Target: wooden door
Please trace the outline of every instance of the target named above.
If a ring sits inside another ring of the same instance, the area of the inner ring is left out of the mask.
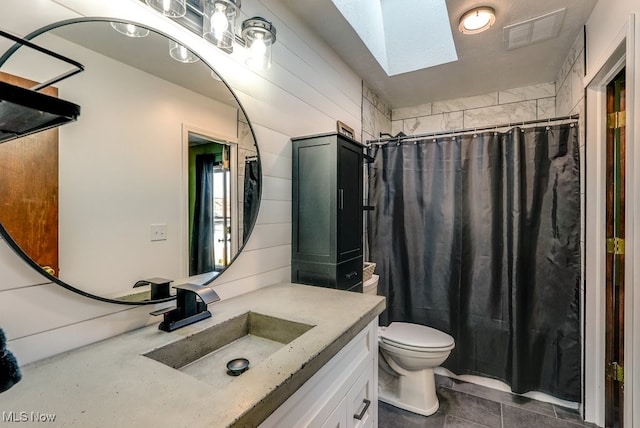
[[[607,87],[607,161],[606,181],[607,191],[606,214],[607,253],[606,258],[606,341],[605,356],[606,360],[605,403],[605,427],[623,427],[624,375],[624,280],[625,204],[625,154],[626,150],[625,121],[625,71],[623,70]]]
[[[58,255],[58,130],[54,128],[0,144],[0,222],[24,252],[40,266],[52,268],[49,272],[57,276],[59,268]],[[0,80],[22,87],[31,87],[37,83],[20,77],[0,72]],[[57,96],[57,88],[49,87],[41,91],[49,95]]]

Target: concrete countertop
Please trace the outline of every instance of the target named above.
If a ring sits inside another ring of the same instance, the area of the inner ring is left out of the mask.
[[[16,417],[34,418],[33,414],[56,414],[55,422],[47,426],[110,427],[126,426],[193,427],[256,426],[277,408],[379,314],[385,307],[384,297],[295,284],[277,284],[210,305],[211,318],[169,333],[159,331],[156,324],[25,366],[22,381],[0,396],[0,409],[5,415],[14,412]],[[224,389],[217,389],[186,374],[144,356],[148,352],[249,311],[316,326],[227,384]]]

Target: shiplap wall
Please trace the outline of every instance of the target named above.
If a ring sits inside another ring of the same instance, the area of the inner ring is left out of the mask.
[[[249,117],[259,145],[263,169],[263,195],[256,226],[244,250],[235,263],[216,280],[216,290],[224,300],[290,278],[291,208],[291,137],[333,131],[338,119],[355,128],[356,135],[360,135],[361,111],[361,80],[341,59],[309,30],[277,0],[254,0],[243,4],[241,20],[253,16],[262,16],[273,22],[277,29],[278,38],[273,50],[273,67],[256,73],[245,66],[240,51],[228,55],[212,47],[195,35],[151,11],[139,0],[3,0],[0,4],[0,27],[21,35],[55,21],[82,16],[107,16],[129,19],[152,26],[188,45],[216,68],[234,90]],[[0,242],[0,325],[5,331],[9,340],[8,346],[22,365],[159,321],[147,315],[155,306],[132,307],[103,303],[82,297],[51,283],[25,264],[4,242]]]

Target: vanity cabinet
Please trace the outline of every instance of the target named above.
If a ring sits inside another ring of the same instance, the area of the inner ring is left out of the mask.
[[[259,426],[260,428],[293,427],[341,427],[377,427],[378,399],[377,378],[378,356],[377,331],[378,322],[376,318],[300,388]]]
[[[293,145],[292,198],[292,282],[362,292],[363,242],[363,146],[354,140],[337,133],[292,138]]]

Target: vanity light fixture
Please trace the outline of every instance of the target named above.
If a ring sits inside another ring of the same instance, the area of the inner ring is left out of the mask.
[[[111,22],[111,26],[120,33],[129,37],[135,38],[139,38],[148,36],[149,30],[145,28],[140,27],[130,23],[115,22]]]
[[[146,0],[147,4],[157,11],[168,17],[175,18],[183,17],[186,13],[186,0]]]
[[[271,65],[271,48],[276,39],[276,30],[272,23],[260,17],[253,17],[242,22],[242,38],[245,43],[246,56],[245,63],[251,67],[261,69],[268,69]]]
[[[472,9],[464,13],[461,17],[459,23],[459,31],[465,34],[476,34],[484,31],[490,28],[495,22],[495,11],[492,7],[484,6],[480,6]]]
[[[177,61],[184,63],[191,63],[195,62],[200,59],[188,49],[184,46],[174,41],[170,41],[170,48],[169,52],[171,57]]]
[[[245,48],[246,55],[245,60],[246,64],[257,69],[265,69],[271,67],[271,48],[276,40],[276,28],[272,23],[261,17],[255,17],[245,20],[242,24],[240,29],[236,29],[236,21],[240,14],[241,0],[140,0],[173,19],[179,24],[194,32],[215,46],[228,53],[233,53],[234,43]],[[178,43],[173,43],[170,53],[173,58],[182,62],[193,62],[199,60],[196,56]],[[182,15],[177,14],[181,10]]]
[[[232,53],[235,37],[236,21],[240,8],[240,0],[204,0],[203,15],[203,38],[220,48]]]

